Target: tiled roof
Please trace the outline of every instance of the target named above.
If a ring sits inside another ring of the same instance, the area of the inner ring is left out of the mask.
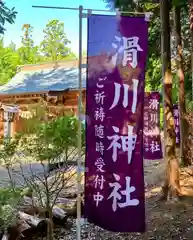
[[[37,92],[50,91],[60,91],[68,89],[78,89],[78,72],[77,61],[73,61],[63,62],[58,62],[58,68],[54,67],[53,63],[48,63],[36,65],[27,65],[21,68],[21,70],[6,84],[0,87],[0,94],[19,94],[33,92],[33,93]],[[86,86],[86,73],[85,69],[82,69],[82,87],[85,88]]]

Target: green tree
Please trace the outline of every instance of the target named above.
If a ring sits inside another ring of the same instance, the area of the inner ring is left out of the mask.
[[[9,47],[4,47],[3,39],[0,39],[0,85],[2,85],[8,82],[16,73],[18,64],[19,64],[20,60],[17,52],[15,51],[13,51],[13,49]]]
[[[37,61],[41,61],[41,58],[39,52],[38,53],[39,48],[36,46],[34,46],[34,42],[32,36],[33,31],[33,27],[29,24],[24,24],[22,27],[23,35],[21,39],[22,46],[18,49],[18,53],[20,57],[20,64],[33,64],[39,62]]]
[[[32,38],[32,34],[33,30],[32,26],[29,24],[24,24],[22,28],[22,30],[24,34],[22,38],[22,43],[24,47],[28,48],[32,48],[34,46],[34,42]]]
[[[33,27],[29,24],[24,24],[22,27],[23,35],[21,38],[21,43],[22,45],[17,51],[20,58],[20,65],[29,64],[33,64],[40,63],[46,61],[46,58],[40,54],[40,48],[39,46],[35,46],[33,39]]]
[[[47,210],[49,216],[49,220],[47,239],[52,240],[53,238],[53,223],[52,218],[53,208],[60,192],[66,188],[68,184],[72,187],[72,183],[69,183],[71,181],[71,177],[65,177],[63,173],[69,169],[69,158],[74,151],[76,152],[77,143],[77,139],[78,121],[75,117],[69,117],[65,116],[63,117],[59,117],[55,119],[48,122],[40,123],[36,125],[31,128],[33,134],[29,137],[29,133],[22,136],[21,147],[25,156],[29,156],[36,160],[40,163],[44,170],[44,174],[40,182],[35,182],[33,176],[32,178],[28,177],[27,182],[25,176],[23,176],[28,185],[33,191],[35,195],[38,199],[42,208]],[[63,168],[62,172],[55,175],[47,173],[46,163],[48,163],[48,166],[58,163],[62,164],[61,167]],[[36,113],[33,119],[39,119],[43,115],[42,109],[37,109]],[[82,131],[83,141],[82,147],[84,155],[84,131]],[[52,179],[52,184],[49,183],[49,177],[53,178]]]
[[[23,64],[28,63],[30,62],[31,50],[33,47],[34,43],[32,39],[32,33],[33,29],[31,25],[29,24],[24,24],[22,27],[23,34],[21,43],[22,43],[22,47],[18,49],[18,52],[20,56],[21,60],[21,61]]]
[[[40,45],[41,49],[45,56],[49,58],[53,61],[61,60],[70,55],[72,55],[70,48],[69,49],[68,45],[70,42],[67,37],[66,33],[64,31],[64,23],[59,21],[60,20],[50,20],[43,31],[44,33],[44,39],[41,43]]]
[[[11,23],[9,24],[13,24],[15,20],[17,12],[16,13],[15,8],[9,9],[4,2],[1,1],[0,4],[0,34],[4,34],[6,29],[5,28],[4,26],[6,22]]]

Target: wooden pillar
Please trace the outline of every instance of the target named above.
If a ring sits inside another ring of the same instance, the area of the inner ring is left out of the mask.
[[[4,137],[6,138],[7,137],[11,137],[11,123],[9,119],[9,112],[8,111],[4,111]]]

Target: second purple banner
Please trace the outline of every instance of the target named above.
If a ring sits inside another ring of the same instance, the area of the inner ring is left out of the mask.
[[[174,120],[175,124],[176,141],[176,145],[179,146],[180,144],[180,125],[179,110],[179,106],[178,104],[174,104],[173,107]]]
[[[144,159],[149,160],[159,160],[163,158],[160,129],[160,93],[158,92],[147,92],[145,93],[144,106],[144,154]]]

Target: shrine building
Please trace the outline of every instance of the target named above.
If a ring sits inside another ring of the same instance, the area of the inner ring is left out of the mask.
[[[4,116],[5,106],[10,107],[18,107],[19,111],[10,118],[11,124],[11,137],[15,133],[23,130],[24,120],[30,116],[30,107],[39,103],[45,102],[48,110],[48,115],[52,117],[54,116],[71,114],[76,115],[78,107],[78,96],[79,92],[78,85],[78,76],[79,72],[78,67],[78,60],[71,60],[69,61],[61,61],[29,65],[20,66],[16,74],[7,84],[0,86],[0,99],[1,107],[0,114],[0,137],[2,138],[4,135],[5,121]],[[82,70],[82,86],[83,90],[82,94],[83,104],[85,103],[86,74],[86,68]],[[86,63],[84,59],[82,63]]]

